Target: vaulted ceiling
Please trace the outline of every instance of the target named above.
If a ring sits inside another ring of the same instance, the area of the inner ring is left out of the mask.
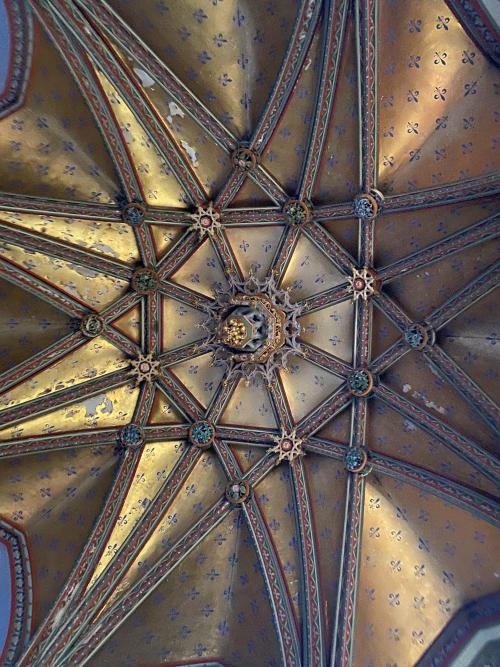
[[[0,575],[11,583],[10,611],[2,607],[5,642],[2,664],[24,666],[187,665],[408,667],[438,659],[445,663],[464,638],[433,644],[465,605],[485,599],[476,615],[488,622],[498,590],[499,503],[498,319],[499,249],[500,56],[494,26],[480,2],[369,0],[36,0],[5,0],[1,5],[8,36],[0,118],[0,307]]]

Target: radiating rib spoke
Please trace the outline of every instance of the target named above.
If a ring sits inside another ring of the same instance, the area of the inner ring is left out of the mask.
[[[482,419],[497,433],[500,433],[500,410],[493,400],[474,382],[462,368],[442,350],[442,348],[436,345],[430,347],[425,350],[423,356],[429,362],[432,369],[434,369],[458,391],[462,394],[467,403],[471,405]]]
[[[443,422],[384,385],[380,384],[374,390],[375,395],[401,414],[417,424],[425,431],[429,432],[440,440],[453,451],[495,482],[500,481],[500,462],[475,443],[460,434]]]
[[[117,140],[117,137],[121,137],[116,122],[103,98],[95,92],[99,87],[97,75],[90,64],[87,55],[82,49],[75,46],[74,40],[70,39],[47,7],[47,2],[41,3],[32,8],[38,16],[64,58],[77,82],[82,82],[82,90],[100,128],[112,157],[123,187],[129,201],[142,199],[141,189],[135,175],[135,171],[123,141]]]
[[[478,223],[473,225],[450,236],[438,243],[434,244],[398,261],[393,264],[378,271],[378,277],[386,283],[400,276],[405,275],[412,271],[420,270],[432,263],[466,249],[495,237],[500,233],[500,215],[496,214]]]
[[[33,230],[26,230],[9,224],[2,221],[0,212],[0,241],[11,243],[26,249],[38,252],[89,268],[104,274],[114,276],[126,280],[130,279],[133,270],[124,263],[65,242],[48,237]]]
[[[499,261],[469,283],[434,311],[427,317],[427,321],[432,328],[437,331],[442,328],[461,313],[472,306],[475,302],[482,298],[498,286],[500,278],[500,261]]]
[[[74,610],[82,597],[113,528],[135,473],[139,452],[129,449],[124,454],[119,468],[98,520],[79,558],[75,568],[66,582],[55,604],[34,636],[29,646],[18,663],[19,667],[24,667],[34,664],[39,657],[46,664],[50,664],[50,639],[59,635],[59,630],[66,622],[68,613]]]
[[[384,201],[384,212],[393,212],[420,209],[435,206],[435,207],[452,204],[456,204],[473,199],[481,199],[495,196],[500,193],[500,176],[497,172],[488,175],[458,182],[440,187],[397,195],[387,196]],[[437,214],[439,209],[435,209]]]
[[[324,26],[326,33],[322,50],[321,77],[317,93],[316,103],[314,109],[314,116],[309,139],[308,148],[302,174],[299,198],[311,200],[324,145],[328,131],[335,95],[341,55],[344,42],[344,36],[348,4],[347,0],[329,0],[323,4],[326,5]]]
[[[160,154],[175,170],[176,176],[185,191],[194,202],[203,202],[206,198],[206,194],[186,157],[182,155],[172,137],[169,129],[140,87],[128,75],[126,69],[114,55],[111,50],[79,10],[57,0],[48,0],[49,7],[53,9],[91,57],[103,71],[111,74],[113,83],[128,105],[138,111],[138,118],[144,130],[151,138]]]

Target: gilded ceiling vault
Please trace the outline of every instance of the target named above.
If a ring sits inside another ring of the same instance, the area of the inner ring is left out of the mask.
[[[498,309],[500,205],[500,46],[494,22],[478,0],[0,0],[0,306],[0,663],[6,667],[205,665],[209,667],[402,667],[447,665],[481,627],[491,625],[500,613],[498,408]]]

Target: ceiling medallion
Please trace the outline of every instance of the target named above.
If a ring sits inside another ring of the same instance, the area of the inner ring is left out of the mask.
[[[373,390],[373,376],[367,369],[355,370],[349,377],[347,381],[352,394],[357,397],[365,397]]]
[[[377,190],[371,189],[369,193],[362,193],[356,196],[353,203],[353,211],[355,216],[362,219],[367,220],[375,218],[379,212],[379,211],[384,199],[383,195]]]
[[[158,288],[159,280],[157,273],[151,269],[143,267],[135,270],[132,276],[131,282],[131,286],[133,290],[140,294],[146,294],[154,291]]]
[[[285,205],[283,211],[287,218],[289,225],[303,225],[310,221],[312,213],[311,205],[307,202],[303,200],[289,200]]]
[[[252,274],[244,281],[238,281],[231,275],[228,280],[229,285],[227,290],[216,294],[214,304],[210,310],[210,317],[201,325],[210,335],[204,346],[213,353],[213,365],[225,367],[226,380],[240,377],[249,382],[260,377],[270,383],[273,379],[275,369],[286,367],[289,354],[301,354],[301,348],[297,341],[300,331],[298,317],[301,312],[301,306],[290,302],[289,291],[278,289],[273,275],[260,281]]]
[[[118,436],[118,441],[120,445],[126,448],[136,449],[140,447],[144,444],[144,432],[141,426],[131,423],[120,429]]]
[[[350,447],[347,451],[344,458],[344,464],[346,469],[350,472],[355,473],[359,473],[363,471],[367,463],[368,458],[366,450],[356,446],[354,447]]]
[[[150,353],[144,356],[141,352],[137,359],[130,359],[131,368],[128,374],[136,378],[136,385],[139,385],[142,380],[150,384],[159,373],[160,362],[153,357],[153,353]]]
[[[361,298],[365,301],[377,291],[377,279],[374,272],[366,267],[365,268],[359,269],[353,268],[353,275],[348,278],[349,286],[348,290],[352,293],[352,300],[354,302]]]
[[[211,201],[206,209],[198,205],[196,212],[188,216],[192,221],[193,219],[192,229],[197,231],[200,237],[203,238],[207,234],[212,237],[215,232],[215,230],[221,228],[220,215],[213,207],[212,203]]]
[[[144,206],[139,203],[135,202],[131,202],[124,206],[121,211],[121,216],[123,221],[128,224],[133,225],[137,225],[141,224],[144,220],[145,216],[145,210]]]
[[[232,156],[233,164],[238,168],[243,171],[251,171],[255,169],[257,165],[257,157],[256,153],[252,150],[248,148],[244,147],[238,147],[234,152]]]
[[[435,338],[434,332],[423,325],[418,323],[414,323],[405,331],[404,338],[407,344],[414,350],[422,350],[428,345],[433,345]]]
[[[282,428],[282,432],[280,436],[272,436],[272,438],[276,444],[275,446],[267,450],[268,453],[274,453],[279,454],[275,464],[277,465],[285,460],[291,462],[300,456],[306,455],[302,448],[303,440],[297,437],[295,428],[292,432],[288,433]]]
[[[247,481],[243,480],[233,480],[226,485],[225,492],[225,497],[230,503],[235,505],[244,503],[250,496],[251,490],[250,484]]]
[[[200,449],[208,449],[213,443],[215,436],[215,430],[212,424],[206,421],[200,421],[193,423],[189,429],[188,438],[192,445]]]
[[[104,327],[104,323],[101,317],[94,313],[91,313],[84,315],[80,321],[79,328],[81,332],[84,336],[89,338],[93,338],[97,336],[102,333]]]

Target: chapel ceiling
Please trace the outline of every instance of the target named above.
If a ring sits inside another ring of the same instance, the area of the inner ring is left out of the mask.
[[[2,664],[23,666],[190,665],[416,666],[463,606],[498,592],[499,504],[497,346],[500,116],[498,54],[486,30],[477,42],[459,1],[351,0],[106,0],[6,0],[13,59],[0,104],[0,306],[0,547],[10,554],[13,600]]]

